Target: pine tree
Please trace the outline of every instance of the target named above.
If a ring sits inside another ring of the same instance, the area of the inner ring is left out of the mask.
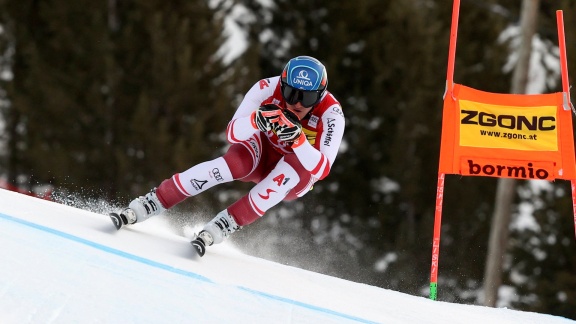
[[[222,76],[224,68],[215,54],[222,42],[222,21],[204,1],[187,1],[167,2],[149,1],[113,1],[89,4],[74,2],[11,2],[5,5],[6,13],[14,22],[12,32],[17,42],[13,71],[15,76],[8,89],[12,112],[20,118],[13,123],[22,128],[13,153],[15,174],[31,175],[44,182],[50,181],[58,187],[76,191],[83,190],[92,195],[106,195],[110,197],[138,194],[172,174],[214,154],[214,147],[224,146],[223,141],[216,135],[224,129],[226,122],[222,117],[232,114],[230,93],[225,90],[228,79]]]

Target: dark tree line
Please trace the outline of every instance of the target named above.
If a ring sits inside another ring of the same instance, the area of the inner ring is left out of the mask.
[[[287,60],[296,55],[312,55],[326,63],[330,90],[342,104],[347,121],[344,144],[330,175],[301,200],[276,207],[268,215],[233,238],[247,253],[353,280],[418,295],[427,295],[440,137],[442,98],[444,90],[452,6],[450,1],[417,1],[362,0],[358,1],[277,0],[267,7],[256,1],[235,0],[211,7],[204,1],[109,0],[97,2],[6,0],[0,2],[2,69],[8,66],[14,77],[1,79],[0,105],[6,125],[2,139],[7,143],[0,170],[12,181],[24,176],[32,182],[51,183],[60,190],[82,192],[122,204],[175,173],[221,154],[227,147],[222,134],[242,95],[258,79],[278,74]],[[532,192],[528,183],[521,183],[515,209],[523,202],[539,201],[534,214],[540,230],[525,229],[513,231],[507,257],[505,283],[517,290],[513,307],[576,318],[576,255],[569,186],[559,181],[551,191]],[[447,176],[440,262],[440,300],[475,303],[482,283],[496,179]],[[508,55],[507,45],[496,42],[504,27],[518,22],[521,1],[462,0],[454,81],[487,91],[509,92],[511,75],[502,71]],[[173,210],[175,225],[208,219],[248,188],[244,183],[215,188]],[[576,30],[570,17],[576,17],[576,3],[566,0],[542,3],[537,34],[557,45],[555,10],[564,9],[569,70],[576,72]],[[236,20],[247,36],[247,51],[227,65],[216,54],[223,43],[224,16],[231,11],[230,4],[245,6],[247,15]],[[544,253],[534,253],[535,245]]]

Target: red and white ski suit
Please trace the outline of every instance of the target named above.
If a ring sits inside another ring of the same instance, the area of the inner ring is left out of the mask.
[[[312,187],[315,182],[324,178],[328,175],[337,155],[343,136],[345,125],[345,119],[339,102],[327,91],[321,100],[301,121],[303,133],[299,140],[291,144],[280,141],[273,131],[262,132],[255,126],[253,113],[261,106],[270,103],[285,108],[286,104],[280,91],[280,76],[261,80],[249,90],[228,125],[226,132],[228,141],[231,145],[226,154],[213,160],[201,163],[162,182],[156,192],[159,199],[165,208],[169,208],[189,197],[194,196],[218,184],[237,180],[256,183],[249,193],[227,208],[229,212],[240,226],[250,224],[261,216],[269,209],[283,200],[293,200],[306,194]]]

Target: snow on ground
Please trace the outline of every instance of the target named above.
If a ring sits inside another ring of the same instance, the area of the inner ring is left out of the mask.
[[[188,239],[171,232],[163,215],[117,232],[106,216],[0,189],[0,323],[282,323],[483,323],[563,324],[576,322],[564,318],[541,314],[441,302],[344,280],[244,255],[228,243],[210,247],[203,259],[196,257]]]

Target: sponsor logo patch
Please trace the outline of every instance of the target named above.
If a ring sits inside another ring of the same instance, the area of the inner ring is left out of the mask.
[[[511,149],[529,151],[558,151],[558,144],[557,112],[555,106],[525,107],[515,107],[484,104],[460,99],[460,145],[470,147]]]
[[[480,176],[503,177],[508,178],[531,179],[553,180],[553,170],[548,168],[544,163],[528,162],[523,163],[519,161],[514,162],[512,161],[494,161],[471,159],[464,159],[462,165],[462,174],[465,175]]]

